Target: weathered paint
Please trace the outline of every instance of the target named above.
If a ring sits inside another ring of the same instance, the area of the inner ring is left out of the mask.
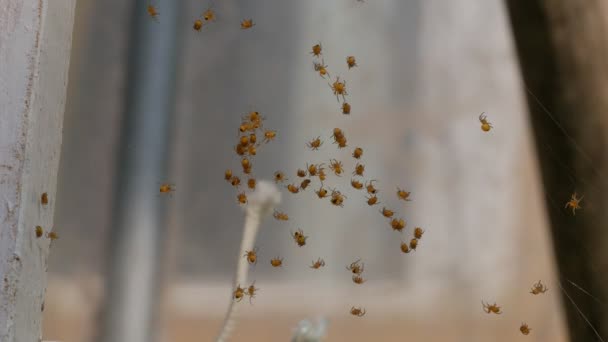
[[[46,285],[46,274],[49,240],[43,237],[37,239],[34,233],[34,226],[39,225],[49,232],[52,227],[56,181],[60,155],[61,138],[72,33],[75,0],[0,0],[0,238],[0,342],[41,341],[42,307]],[[50,200],[47,206],[40,205],[40,195],[47,191]]]

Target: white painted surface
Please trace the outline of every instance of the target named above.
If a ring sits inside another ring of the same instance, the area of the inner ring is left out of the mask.
[[[69,61],[75,0],[0,0],[0,223],[0,278],[2,282],[0,293],[0,342],[41,341],[41,314],[46,284],[46,274],[49,239],[35,237],[34,226],[41,225],[47,233],[52,227],[56,182],[59,160]],[[40,205],[40,197],[43,192],[48,192],[49,204],[45,206]]]

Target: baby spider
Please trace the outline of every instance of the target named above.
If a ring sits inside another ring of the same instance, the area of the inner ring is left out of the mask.
[[[322,182],[326,179],[326,175],[324,170],[322,167],[320,170],[319,168],[318,176],[320,181]]]
[[[276,257],[276,258],[271,259],[270,262],[273,267],[281,267],[283,262],[283,258]]]
[[[333,133],[331,137],[334,138],[335,142],[338,142],[339,139],[344,137],[344,135],[343,131],[339,128],[334,128]]]
[[[175,185],[167,183],[164,183],[160,185],[159,190],[160,193],[170,193],[174,191],[175,191]]]
[[[523,335],[529,335],[530,331],[532,330],[526,323],[522,323],[520,327],[520,330]]]
[[[343,207],[343,203],[346,196],[340,193],[339,191],[333,190],[331,195],[331,199],[330,201],[333,205]]]
[[[320,57],[320,56],[322,52],[322,48],[321,43],[319,43],[315,45],[312,47],[311,55],[312,53],[314,57]]]
[[[319,190],[315,191],[315,192],[319,198],[323,198],[327,197],[328,193],[328,191],[321,186]]]
[[[366,281],[362,276],[358,275],[354,275],[353,274],[352,279],[355,284],[362,284]]]
[[[307,171],[306,170],[298,169],[296,175],[297,173],[297,176],[302,178],[307,176]]]
[[[365,165],[358,163],[357,163],[355,167],[355,170],[353,171],[353,175],[363,176],[365,169]]]
[[[357,259],[357,260],[353,262],[349,265],[350,266],[345,267],[355,275],[360,275],[364,270],[364,264],[363,262],[362,264],[360,259]]]
[[[268,130],[264,132],[264,142],[267,143],[275,139],[276,137],[277,132],[272,130]]]
[[[356,159],[360,159],[363,153],[363,149],[359,147],[356,147],[353,152],[352,156]]]
[[[40,226],[36,226],[35,229],[35,234],[37,238],[43,237],[42,236],[44,232],[42,227]]]
[[[366,189],[369,195],[370,194],[374,195],[379,191],[374,187],[373,183],[377,180],[370,180],[370,181],[366,183]]]
[[[301,182],[300,186],[301,190],[305,190],[309,185],[311,182],[311,180],[309,179],[305,179]]]
[[[338,101],[339,103],[339,96],[343,96],[342,97],[345,102],[345,96],[349,94],[347,93],[346,89],[346,86],[345,81],[340,82],[340,78],[338,77],[337,77],[335,82],[332,83],[334,84],[330,84],[330,86],[332,90]]]
[[[230,181],[232,186],[237,187],[240,185],[241,181],[239,177],[237,176],[233,176]]]
[[[380,204],[379,200],[378,202],[378,197],[376,195],[372,195],[374,196],[366,197],[367,201],[367,204],[370,206],[377,205],[375,204]]]
[[[342,105],[342,114],[347,115],[351,113],[351,105],[349,103],[345,102]]]
[[[151,5],[147,5],[147,11],[148,15],[154,19],[154,20],[158,21],[158,17],[160,13],[158,11],[155,6]]]
[[[301,247],[305,245],[306,244],[306,240],[308,237],[309,236],[304,236],[304,234],[302,230],[300,229],[298,229],[298,231],[294,233],[293,234],[294,241],[296,242],[299,247]]]
[[[326,68],[327,68],[327,65],[325,65],[323,59],[320,63],[318,62],[313,62],[313,65],[315,72],[316,70],[323,79],[326,75],[329,76],[330,76]]]
[[[250,251],[246,251],[244,255],[242,256],[246,258],[249,264],[257,264],[257,253],[258,249],[256,246],[254,249]]]
[[[381,211],[380,211],[384,217],[390,218],[394,215],[394,211],[391,210],[384,207],[383,207]]]
[[[210,8],[204,12],[202,16],[205,21],[215,21],[216,17],[215,12]]]
[[[44,192],[41,196],[41,201],[40,201],[42,205],[47,205],[48,203],[48,196],[46,192]]]
[[[397,219],[395,218],[391,220],[391,225],[392,229],[400,232],[405,228],[406,222],[402,219]]]
[[[482,300],[483,310],[487,313],[501,314],[502,313],[500,307],[495,304],[497,303],[495,303],[491,305],[486,303]]]
[[[346,60],[347,64],[349,70],[354,67],[357,66],[355,57],[353,56],[349,56],[345,58],[347,59]]]
[[[364,316],[366,312],[365,309],[360,308],[352,307],[350,311],[351,314],[355,316],[360,317]]]
[[[233,175],[232,170],[228,169],[225,172],[224,177],[226,181],[230,182],[232,178]]]
[[[250,304],[252,304],[252,300],[255,296],[256,292],[260,289],[259,288],[255,288],[255,281],[247,288],[246,295],[248,295],[250,298]]]
[[[406,201],[410,201],[409,197],[411,193],[412,192],[407,192],[399,188],[397,188],[397,193],[398,199],[400,199]]]
[[[317,165],[313,164],[309,165],[307,163],[307,167],[308,173],[311,177],[317,176],[319,171],[320,170],[322,169],[322,165],[324,164]]]
[[[406,254],[410,252],[409,246],[408,243],[404,242],[402,242],[400,246],[402,252]]]
[[[409,245],[410,249],[414,250],[415,251],[418,245],[418,239],[414,238],[412,240],[411,238]]]
[[[252,19],[245,19],[241,21],[241,29],[249,29],[256,25],[253,23]]]
[[[251,167],[252,166],[251,162],[247,157],[243,157],[241,160],[241,164],[244,169],[247,168]]]
[[[422,228],[418,227],[417,226],[414,230],[414,237],[417,239],[421,239],[422,235],[423,235],[424,231]]]
[[[351,183],[352,187],[358,190],[362,189],[363,188],[363,184],[360,182],[354,179],[351,179]]]
[[[285,187],[289,190],[288,191],[294,194],[298,193],[300,189],[297,185],[293,184],[289,184]]]
[[[274,177],[275,183],[283,182],[287,180],[288,180],[285,176],[283,172],[279,171],[277,171],[274,173]]]
[[[237,200],[239,204],[247,204],[247,197],[245,193],[246,192],[242,192],[237,195]]]
[[[573,193],[570,200],[566,203],[565,208],[571,208],[574,216],[575,214],[575,210],[578,209],[582,209],[582,208],[579,204],[582,200],[584,197],[584,195],[579,198],[577,198],[577,192]]]
[[[340,137],[342,138],[337,139],[338,148],[341,149],[347,147],[347,139],[344,137]]]
[[[487,120],[487,116],[484,114],[486,113],[481,113],[479,117],[479,121],[481,122],[481,127],[482,131],[486,132],[490,131],[491,127],[492,129],[493,127]]]
[[[275,208],[273,215],[274,218],[278,220],[282,220],[285,221],[289,220],[289,218],[287,214],[279,211],[278,212]]]
[[[194,20],[193,29],[197,31],[201,31],[203,24],[202,20],[198,19]]]
[[[238,302],[240,302],[243,298],[245,294],[245,288],[241,288],[239,283],[233,293],[233,298]]]
[[[344,171],[342,164],[342,162],[338,161],[335,159],[331,159],[330,162],[330,169],[334,172],[336,176],[341,176],[341,175]]]
[[[312,265],[309,267],[315,269],[319,269],[321,267],[325,266],[325,261],[323,259],[319,258],[317,261],[313,261]]]
[[[53,241],[59,238],[58,234],[56,232],[52,231],[46,233],[46,237],[52,241]]]
[[[312,150],[318,150],[323,143],[323,141],[319,138],[321,137],[318,137],[307,143],[307,146]]]
[[[548,291],[548,288],[539,280],[537,283],[533,284],[533,288],[532,286],[530,293],[534,295],[542,294]]]
[[[256,180],[253,178],[249,178],[247,184],[248,184],[248,188],[252,190],[255,190],[256,184]]]

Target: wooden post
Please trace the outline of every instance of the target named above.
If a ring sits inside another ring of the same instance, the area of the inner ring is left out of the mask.
[[[606,209],[608,203],[606,174],[608,162],[608,44],[605,38],[608,27],[608,5],[602,0],[577,1],[555,0],[508,0],[507,3],[521,66],[542,174],[555,251],[563,289],[563,300],[572,341],[594,341],[608,338],[608,308],[572,285],[576,284],[599,299],[608,296],[606,267],[608,263],[608,254],[606,250],[608,215]],[[585,196],[576,215],[563,207],[574,191]]]
[[[46,282],[47,258],[51,241],[44,236],[37,238],[34,229],[38,224],[47,232],[52,229],[54,202],[62,136],[62,130],[72,35],[75,0],[0,0],[0,223],[0,342],[41,341],[41,324]],[[48,193],[49,203],[42,206],[40,199],[43,192]]]

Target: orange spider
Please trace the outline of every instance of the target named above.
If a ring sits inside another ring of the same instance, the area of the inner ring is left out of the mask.
[[[311,182],[311,180],[309,179],[305,179],[301,182],[300,186],[301,190],[305,190],[309,185]]]
[[[320,137],[318,137],[307,143],[307,146],[312,150],[318,150],[323,143],[323,141],[321,141]]]
[[[48,196],[46,192],[44,192],[41,196],[41,204],[43,205],[47,205],[48,203]]]
[[[566,203],[565,208],[572,208],[573,215],[575,215],[575,210],[577,209],[581,209],[583,208],[579,205],[582,200],[584,197],[584,195],[579,198],[577,198],[577,192],[573,193],[570,200]]]
[[[353,154],[352,156],[356,159],[360,159],[363,153],[363,149],[359,147],[356,147],[353,152]]]
[[[175,186],[172,184],[167,183],[163,183],[159,188],[160,193],[171,193],[171,192],[175,191]]]
[[[400,248],[401,246],[401,251],[406,254],[410,252],[409,246],[406,242],[402,242]]]
[[[197,19],[194,21],[193,28],[194,30],[199,31],[201,30],[203,26],[203,22],[199,19]]]
[[[358,190],[362,189],[363,188],[363,184],[360,182],[354,179],[351,179],[351,183],[352,187]]]
[[[422,235],[423,235],[424,231],[422,228],[418,227],[417,226],[414,230],[414,237],[417,239],[421,239]]]
[[[353,175],[363,176],[365,169],[365,165],[358,163],[357,163],[355,167],[355,170],[353,171]]]
[[[256,25],[255,24],[252,20],[253,19],[243,19],[245,20],[241,21],[241,29],[249,29]]]
[[[151,5],[147,5],[147,11],[148,15],[157,21],[158,21],[158,17],[160,13],[158,11],[155,6]]]
[[[338,77],[337,77],[335,82],[332,83],[334,84],[330,84],[330,86],[332,90],[338,101],[339,101],[339,96],[343,96],[342,97],[345,102],[345,96],[349,94],[347,93],[346,88],[346,82],[344,81],[340,82],[340,78]]]
[[[52,241],[53,241],[59,238],[58,234],[56,232],[52,231],[46,233],[46,237]]]
[[[297,176],[302,178],[307,176],[307,171],[306,170],[298,169],[296,175],[297,173]]]
[[[238,203],[243,204],[247,204],[248,201],[245,192],[242,192],[237,195],[237,199]]]
[[[320,56],[322,52],[322,47],[320,42],[312,47],[312,52],[310,53],[314,55],[312,56],[318,57]]]
[[[237,176],[233,176],[230,181],[232,185],[232,186],[237,187],[240,185],[241,181],[239,177]]]
[[[257,253],[258,249],[256,246],[254,249],[250,251],[246,251],[244,255],[243,255],[247,260],[249,264],[257,264]]]
[[[394,228],[392,229],[400,232],[405,228],[406,222],[402,219],[397,219],[395,218],[391,220],[391,227]]]
[[[274,218],[278,220],[282,220],[285,221],[289,220],[289,218],[287,214],[279,211],[278,212],[275,208],[273,215]]]
[[[330,201],[333,205],[343,207],[343,203],[346,196],[342,194],[339,191],[333,190],[331,195],[331,199]]]
[[[267,143],[275,139],[276,137],[277,132],[272,130],[268,130],[264,132],[264,142]]]
[[[364,264],[363,262],[362,264],[360,259],[357,259],[357,260],[353,262],[348,266],[347,265],[347,270],[351,271],[354,275],[360,275],[364,270]]]
[[[378,197],[376,195],[372,195],[374,196],[366,197],[367,201],[367,204],[370,206],[377,205],[375,204],[380,204],[379,200],[378,202]]]
[[[323,59],[320,63],[318,62],[313,62],[313,66],[315,71],[319,72],[319,74],[323,79],[325,76],[325,75],[329,76],[329,74],[326,68],[327,68],[327,65],[325,65]]]
[[[495,303],[491,305],[486,303],[482,300],[483,310],[487,313],[502,314],[501,309],[500,307],[495,304],[497,303]]]
[[[355,316],[360,317],[364,316],[366,312],[365,309],[360,308],[352,307],[350,311],[351,314]]]
[[[319,258],[316,262],[314,260],[310,268],[316,269],[320,269],[318,268],[325,266],[325,261],[323,259]]]
[[[381,211],[382,215],[385,217],[390,218],[394,215],[394,211],[391,210],[384,207],[383,207]]]
[[[292,234],[294,235],[293,236],[294,240],[300,248],[306,244],[306,240],[308,237],[309,236],[304,236],[304,234],[302,230],[301,229],[297,229],[299,230]]]
[[[256,292],[260,289],[259,288],[255,288],[255,281],[247,288],[246,295],[248,295],[250,298],[250,304],[252,304],[252,300],[255,296]]]
[[[352,279],[355,284],[362,284],[366,281],[362,276],[358,275],[354,275],[353,274]]]
[[[328,191],[321,186],[319,190],[315,191],[315,192],[319,198],[323,198],[327,197],[328,193]]]
[[[347,59],[346,60],[348,67],[349,70],[354,67],[357,66],[355,57],[353,56],[349,56],[345,58]]]
[[[486,113],[481,113],[479,117],[479,121],[481,122],[481,127],[482,131],[486,132],[490,131],[491,127],[492,129],[493,127],[487,120],[487,116],[484,114]]]
[[[232,170],[228,169],[225,172],[225,173],[224,177],[226,181],[231,181],[233,174],[232,175]]]
[[[215,21],[216,17],[215,12],[210,8],[209,8],[202,15],[205,21]]]
[[[281,267],[283,263],[283,258],[276,257],[276,258],[271,259],[271,261],[270,262],[273,267]]]
[[[400,199],[406,201],[410,201],[409,197],[411,193],[412,192],[407,192],[399,188],[397,188],[397,195],[398,199]]]
[[[330,162],[330,168],[334,173],[337,176],[341,176],[341,175],[344,171],[343,167],[342,162],[338,161],[335,159],[331,159]]]
[[[342,105],[342,113],[346,115],[350,114],[351,112],[351,105],[349,103],[345,102]]]
[[[279,171],[277,171],[274,173],[274,177],[275,183],[283,182],[287,180],[288,180],[285,176],[283,172]]]
[[[533,284],[533,286],[530,292],[531,294],[535,295],[542,294],[548,291],[548,288],[539,280],[537,283]]]
[[[418,245],[418,239],[414,238],[412,240],[411,238],[409,245],[410,249],[414,250],[415,251]]]
[[[523,335],[529,335],[530,331],[532,330],[526,323],[522,323],[520,327],[520,330]]]
[[[253,178],[249,178],[247,184],[248,182],[248,188],[254,190],[256,186],[256,180]]]
[[[286,187],[288,190],[289,191],[294,194],[298,193],[300,189],[297,185],[293,184],[288,184]]]
[[[44,232],[42,227],[40,226],[36,226],[35,229],[35,234],[37,238],[38,238],[42,237],[43,233]]]
[[[238,302],[240,302],[243,298],[245,294],[245,288],[241,288],[239,283],[233,293],[233,298]]]

